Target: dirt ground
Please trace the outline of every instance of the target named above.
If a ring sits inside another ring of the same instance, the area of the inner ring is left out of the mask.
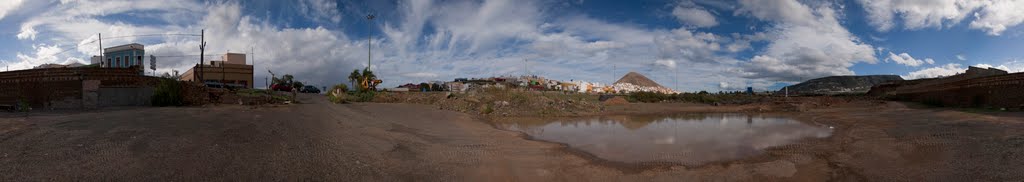
[[[1024,117],[1016,113],[973,113],[954,110],[909,107],[904,103],[859,101],[809,108],[791,115],[805,122],[836,127],[832,137],[768,149],[767,154],[745,159],[694,166],[663,164],[622,164],[600,160],[553,143],[528,140],[519,133],[494,129],[480,116],[451,111],[438,110],[436,106],[388,103],[330,104],[320,95],[301,95],[302,104],[271,107],[227,106],[168,108],[128,108],[83,112],[34,113],[29,115],[10,113],[0,114],[0,181],[364,181],[1016,181],[1024,179]],[[732,112],[749,111],[763,106],[712,106],[696,104],[631,104],[605,108],[607,113],[692,112]]]

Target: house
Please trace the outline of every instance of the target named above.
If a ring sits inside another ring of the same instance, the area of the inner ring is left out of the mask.
[[[467,85],[461,82],[448,82],[444,84],[447,89],[448,90],[454,92],[464,92],[468,89]]]
[[[103,49],[103,57],[105,60],[100,67],[109,68],[137,68],[140,74],[144,74],[144,68],[143,59],[145,55],[144,45],[133,42],[132,44],[128,44],[111,47]]]

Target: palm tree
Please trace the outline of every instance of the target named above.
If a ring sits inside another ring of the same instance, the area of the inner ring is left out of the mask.
[[[360,81],[368,83],[367,84],[367,88],[372,90],[376,90],[373,81],[377,80],[376,76],[374,75],[372,71],[368,69],[364,69],[362,75],[362,79],[364,79]]]
[[[358,89],[359,87],[356,85],[358,80],[359,82],[362,77],[362,75],[360,74],[358,69],[354,69],[352,73],[348,76],[348,79],[353,87]]]

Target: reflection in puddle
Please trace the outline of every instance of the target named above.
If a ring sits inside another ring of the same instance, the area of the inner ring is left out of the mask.
[[[831,135],[831,129],[823,127],[809,125],[788,118],[760,115],[732,114],[689,114],[650,116],[612,116],[573,118],[510,118],[506,121],[494,121],[497,126],[504,129],[524,132],[536,139],[567,144],[571,147],[582,150],[608,160],[623,162],[647,162],[658,161],[677,162],[688,165],[697,165],[714,161],[730,160],[759,154],[765,148],[793,143],[805,138],[823,138]]]

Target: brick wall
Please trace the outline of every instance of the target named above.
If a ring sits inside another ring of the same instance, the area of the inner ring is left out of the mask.
[[[150,87],[155,84],[156,78],[148,77],[139,74],[136,69],[120,68],[50,68],[46,69],[36,69],[0,72],[0,104],[7,105],[15,105],[22,101],[35,109],[59,109],[82,108],[95,108],[97,104],[103,100],[99,97],[99,88],[136,87]]]

